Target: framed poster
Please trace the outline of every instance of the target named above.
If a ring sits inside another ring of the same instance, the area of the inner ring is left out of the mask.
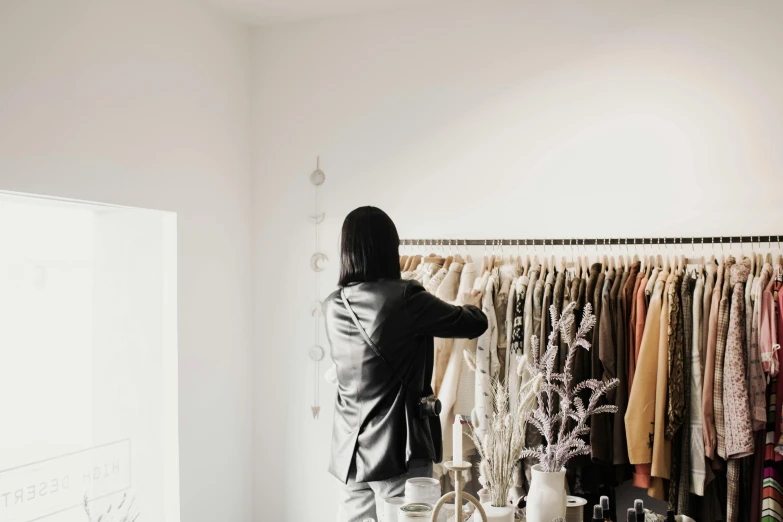
[[[0,522],[87,522],[132,521],[179,522],[177,378],[176,215],[172,213],[0,192],[0,405]]]

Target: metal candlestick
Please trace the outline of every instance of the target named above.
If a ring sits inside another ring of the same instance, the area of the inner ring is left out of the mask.
[[[448,461],[443,464],[445,468],[454,473],[454,478],[455,490],[447,493],[440,498],[433,510],[431,522],[437,522],[439,513],[445,504],[454,497],[455,513],[455,522],[464,522],[464,515],[462,507],[462,501],[466,500],[474,505],[481,518],[481,522],[487,522],[487,516],[483,508],[478,500],[470,494],[463,492],[462,472],[469,470],[472,466],[468,463],[456,464],[452,461]]]

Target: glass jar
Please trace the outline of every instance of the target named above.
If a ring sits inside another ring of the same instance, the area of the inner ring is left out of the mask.
[[[400,522],[423,522],[431,520],[433,509],[430,505],[422,503],[409,503],[400,507],[397,520]]]

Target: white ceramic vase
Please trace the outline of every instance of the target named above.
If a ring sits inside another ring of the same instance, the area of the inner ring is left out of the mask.
[[[549,522],[559,517],[566,518],[567,497],[565,486],[565,468],[558,472],[548,472],[542,471],[541,466],[537,464],[532,467],[532,478],[526,506],[526,522]]]
[[[486,514],[488,522],[514,522],[514,510],[511,506],[498,507],[492,506],[490,503],[482,504]],[[476,520],[480,520],[480,518],[477,514],[473,516]]]

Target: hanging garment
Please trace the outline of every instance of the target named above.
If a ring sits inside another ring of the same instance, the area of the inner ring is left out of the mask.
[[[631,310],[631,293],[636,282],[640,264],[639,262],[633,264],[629,271],[620,282],[617,299],[618,304],[614,318],[614,324],[616,344],[615,348],[616,370],[619,383],[616,393],[615,405],[619,408],[617,413],[612,416],[613,428],[613,463],[624,468],[618,468],[617,478],[619,483],[627,478],[629,460],[628,455],[627,442],[624,418],[627,407],[629,392],[629,362],[630,356],[628,327]]]
[[[703,354],[701,354],[702,374],[705,372],[706,358],[706,352],[708,345],[708,338],[710,327],[710,321],[711,307],[713,299],[713,292],[716,282],[716,276],[718,272],[718,266],[713,260],[705,265],[705,276],[703,297],[702,310],[702,326],[701,324],[702,338],[701,345]]]
[[[701,331],[703,306],[703,295],[706,279],[703,275],[696,280],[693,294],[692,315],[692,323],[693,328],[691,345],[690,370],[690,390],[688,404],[689,408],[688,414],[690,429],[689,437],[690,451],[690,492],[699,496],[703,496],[706,476],[706,467],[703,431],[702,382],[702,365],[701,361],[703,336]],[[689,312],[685,308],[685,313]]]
[[[573,277],[571,281],[566,283],[566,287],[568,287],[567,298],[564,298],[563,309],[570,303],[574,303],[574,324],[581,324],[582,312],[584,305],[585,280],[580,277]],[[568,348],[565,342],[565,336],[561,335],[560,351],[561,355],[559,369],[560,372],[565,371],[565,364]],[[574,369],[572,361],[572,371]],[[572,330],[572,337],[574,333]]]
[[[766,399],[767,416],[763,440],[756,445],[753,490],[753,500],[761,498],[759,514],[754,501],[751,520],[783,520],[783,489],[782,485],[783,457],[775,452],[776,430],[778,415],[778,398],[783,397],[778,388],[779,384],[776,378],[777,367],[773,375],[771,357],[765,358],[761,355],[762,367],[772,378],[766,389]],[[774,330],[777,320],[774,299],[774,281],[772,277],[772,266],[767,262],[762,268],[755,291],[756,295],[753,313],[753,330],[762,355],[765,349],[772,351],[772,342],[777,342],[777,334]],[[771,322],[773,330],[764,332]],[[758,458],[761,453],[761,466]],[[764,450],[760,451],[759,446]]]
[[[763,469],[755,472],[761,474],[762,485],[761,498],[761,517],[762,522],[783,520],[783,461],[783,456],[775,452],[775,434],[778,423],[778,411],[781,395],[777,377],[772,379],[768,387],[768,415],[765,441]]]
[[[645,289],[645,295],[648,306],[654,289],[654,284],[657,279],[660,269],[657,267],[655,267],[650,275],[649,280]]]
[[[580,284],[581,299],[583,304],[582,309],[584,309],[584,304],[590,303],[592,307],[592,312],[595,316],[597,313],[594,294],[601,268],[601,264],[593,264],[590,268],[589,273],[584,281],[585,285],[584,292],[583,292]],[[574,356],[574,382],[581,382],[591,377],[591,365],[590,352],[596,348],[592,346],[590,351],[586,350],[577,350]],[[596,326],[594,326],[592,331],[596,331]]]
[[[457,398],[457,390],[462,377],[463,359],[463,353],[467,348],[474,353],[477,339],[439,339],[435,338],[436,346],[435,356],[437,361],[441,358],[446,359],[446,363],[438,389],[435,393],[441,402],[442,408],[440,418],[441,429],[443,441],[443,454],[446,461],[453,456],[452,424],[455,414],[465,414],[469,416],[472,408],[468,408],[466,412],[455,411],[455,405]],[[464,304],[466,298],[474,288],[477,277],[477,271],[474,263],[461,264],[453,262],[449,269],[449,273],[438,290],[437,297],[460,306]],[[443,341],[442,351],[438,353],[437,346],[439,340]],[[471,406],[474,399],[471,394]],[[463,442],[463,452],[466,446]],[[471,444],[466,447],[472,449]]]
[[[753,454],[753,440],[747,376],[746,371],[746,358],[744,344],[746,340],[745,331],[745,302],[743,293],[750,269],[750,262],[746,259],[731,268],[730,282],[733,289],[724,367],[723,396],[723,407],[732,414],[725,416],[725,450],[727,458],[738,458]]]
[[[536,283],[532,297],[532,321],[530,359],[532,362],[532,350],[537,349],[540,357],[546,348],[546,338],[541,336],[544,310],[543,305],[545,287],[553,285],[554,279],[550,279],[551,273],[542,272]],[[529,447],[535,447],[542,444],[543,440],[540,432],[529,424],[526,433],[526,445]],[[529,483],[532,476],[531,467],[537,463],[534,459],[530,458],[524,460],[524,466],[526,478]],[[534,336],[537,340],[537,346],[533,346],[532,339]]]
[[[578,292],[578,288],[579,282],[574,278],[570,278],[570,275],[566,275],[565,282],[563,286],[563,298],[560,305],[559,314],[562,316],[563,311],[569,304],[575,300],[576,296],[573,294],[574,290],[574,285],[576,285],[576,292]],[[561,332],[559,342],[559,363],[557,367],[559,372],[563,372],[567,356],[568,349],[565,332]],[[576,322],[576,310],[574,310],[575,318],[575,324],[580,324]]]
[[[615,350],[613,310],[614,304],[611,297],[615,281],[620,281],[614,269],[609,269],[606,273],[601,294],[600,320],[597,326],[599,343],[592,349],[595,350],[593,361],[593,378],[604,381],[614,378],[616,374]],[[611,425],[611,415],[596,415],[591,418],[591,456],[593,461],[608,464],[613,463],[613,429]],[[615,404],[616,388],[607,392],[605,396],[601,398],[599,404]]]
[[[705,348],[705,364],[702,399],[703,409],[703,425],[705,453],[708,458],[714,460],[717,447],[717,433],[714,410],[715,376],[717,349],[717,329],[719,306],[722,295],[725,266],[721,266],[717,273],[717,280],[713,290],[708,328],[708,344]],[[720,389],[722,394],[722,382]]]
[[[755,275],[751,267],[748,274],[748,279],[745,284],[744,295],[745,304],[744,309],[748,312],[744,314],[745,324],[745,328],[744,329],[746,338],[744,344],[748,359],[746,362],[746,368],[750,373],[750,368],[749,364],[751,356],[749,352],[751,346],[752,326],[753,292],[752,290],[755,285]],[[759,422],[763,424],[764,414],[759,418]],[[752,267],[753,261],[744,257],[750,262]],[[751,408],[753,403],[752,396],[751,397]],[[753,415],[753,411],[751,409],[751,415]]]
[[[762,270],[762,282],[760,306],[758,309],[758,339],[761,363],[764,371],[773,377],[778,375],[779,368],[778,351],[780,347],[777,340],[777,333],[775,311],[775,301],[773,293],[774,278],[772,276],[772,265],[766,264]]]
[[[562,313],[566,282],[565,274],[563,271],[559,271],[555,279],[552,296],[552,304],[559,318]],[[561,362],[561,350],[558,348],[555,365],[556,368],[560,366]],[[554,344],[559,346],[561,345],[560,334],[558,334],[557,338],[554,339]],[[551,316],[550,318],[550,328],[548,332],[547,339],[551,330]]]
[[[497,271],[493,270],[481,278],[481,282],[487,281],[482,301],[482,312],[486,315],[488,322],[488,329],[479,337],[476,348],[475,358],[476,370],[474,401],[474,408],[472,416],[473,425],[477,436],[483,437],[489,426],[492,405],[490,389],[492,385],[492,378],[497,375],[499,368],[497,360],[497,319],[495,309],[495,299],[499,284]]]
[[[631,357],[635,350],[634,346],[635,336],[635,311],[636,307],[635,298],[635,293],[638,289],[642,277],[640,271],[641,263],[637,261],[631,266],[630,273],[622,292],[622,307],[623,311],[625,338],[624,345],[626,353],[625,356],[626,365],[624,370],[626,375],[626,394],[629,396],[635,370],[635,357]]]
[[[685,385],[683,339],[684,341],[682,317],[681,294],[682,276],[674,275],[669,291],[668,362],[668,388],[667,421],[665,428],[665,434],[667,439],[671,440],[684,423],[686,402],[684,393]]]
[[[546,350],[549,337],[552,330],[551,319],[551,307],[553,299],[553,292],[555,280],[554,267],[550,267],[550,271],[547,275],[543,289],[543,295],[541,301],[541,319],[539,333],[539,356],[543,357]]]
[[[522,355],[524,340],[524,305],[528,280],[527,276],[521,275],[513,283],[510,298],[509,309],[512,310],[509,347],[507,354],[507,383],[509,390],[509,411],[515,412],[518,406],[520,379],[518,372],[518,364],[523,360]],[[523,470],[520,461],[515,466],[513,487],[520,488],[524,487]]]
[[[685,514],[690,513],[691,469],[691,439],[690,406],[691,384],[693,377],[691,371],[691,361],[695,350],[693,346],[694,330],[693,303],[695,298],[694,293],[696,282],[694,278],[686,274],[681,280],[680,289],[680,320],[682,325],[683,369],[684,384],[683,388],[684,400],[684,410],[682,427],[676,435],[679,448],[679,454],[673,454],[673,465],[678,466],[678,475],[672,474],[673,479],[677,475],[677,483],[675,512]],[[699,438],[701,438],[701,430],[699,430]]]
[[[734,263],[734,258],[729,256],[724,267],[724,282],[718,310],[716,336],[716,347],[714,379],[714,392],[712,397],[716,432],[717,436],[717,453],[722,458],[726,459],[725,442],[724,396],[724,370],[726,346],[729,327],[729,317],[730,297],[732,289],[730,282],[730,270]]]
[[[659,500],[664,500],[668,491],[668,483],[663,482],[670,479],[671,447],[671,441],[666,438],[665,431],[667,419],[667,403],[668,383],[669,331],[671,312],[669,303],[674,276],[663,270],[662,275],[666,276],[666,282],[663,295],[663,300],[660,324],[660,331],[658,349],[655,412],[653,445],[650,487],[648,489],[648,495]]]
[[[566,466],[568,479],[572,494],[587,498],[592,495],[597,488],[593,477],[589,475],[589,471],[592,466],[590,455],[581,455],[571,459]],[[601,263],[592,265],[580,282],[577,300],[577,308],[580,321],[587,304],[591,305],[593,315],[597,314],[594,301],[595,290],[601,269]],[[574,366],[573,373],[575,383],[591,378],[591,351],[596,348],[592,346],[590,350],[576,350],[573,359]],[[583,401],[589,396],[586,391],[581,394]],[[581,437],[589,445],[589,436]]]
[[[776,411],[777,415],[776,431],[775,438],[776,443],[775,452],[783,456],[783,377],[778,380],[778,407]],[[778,279],[774,284],[777,292],[776,307],[775,315],[777,320],[778,344],[783,340],[783,290]],[[776,267],[776,271],[781,270],[781,267]],[[777,280],[777,274],[774,278]]]
[[[491,368],[492,358],[491,351],[497,348],[497,318],[495,314],[494,287],[494,279],[491,272],[485,272],[482,276],[476,279],[476,287],[483,288],[484,292],[481,302],[481,310],[487,317],[487,330],[476,340],[476,350],[474,354],[476,363],[473,393],[473,406],[471,412],[471,419],[477,436],[483,437],[485,432],[491,407],[488,389],[491,385],[492,379]]]
[[[633,350],[629,354],[632,365],[629,370],[629,397],[635,381],[635,375],[638,370],[638,361],[640,354],[644,331],[646,327],[646,321],[648,312],[647,301],[645,294],[646,287],[648,283],[648,280],[643,274],[634,296],[635,305],[634,312],[632,319],[634,326],[635,337],[633,340]]]
[[[658,372],[658,348],[661,330],[661,321],[662,299],[666,278],[665,272],[657,278],[649,305],[647,318],[645,322],[634,381],[625,418],[630,463],[636,465],[633,480],[634,486],[646,488],[650,486],[650,473],[654,435],[653,429],[655,418],[657,372]],[[644,287],[640,287],[640,296],[644,299]]]
[[[520,378],[517,371],[518,366],[522,357],[524,346],[524,310],[527,287],[529,279],[527,275],[523,275],[514,280],[514,301],[511,332],[511,340],[509,347],[507,361],[508,374],[507,379],[510,397],[510,411],[516,411],[520,386]]]
[[[727,469],[727,522],[734,522],[739,519],[740,475],[740,458],[753,454],[754,445],[746,370],[746,356],[744,346],[746,341],[745,330],[746,323],[744,291],[750,269],[750,262],[746,259],[731,267],[730,282],[732,289],[731,307],[725,357],[723,389],[723,407],[731,413],[725,416],[725,453],[728,460]]]
[[[462,275],[463,265],[457,262],[452,262],[448,270],[442,268],[434,278],[430,280],[430,286],[427,290],[434,294],[439,298],[447,302],[452,303],[456,301]],[[441,384],[450,358],[454,341],[453,339],[446,339],[436,338],[434,341],[434,366],[431,386],[432,385],[435,395],[439,396]],[[440,279],[440,283],[436,285],[431,284],[437,279]],[[433,286],[436,290],[430,291]]]
[[[532,338],[534,331],[534,309],[533,304],[534,300],[535,289],[539,282],[540,265],[535,264],[530,267],[528,272],[529,278],[526,294],[524,313],[524,324],[523,331],[524,339],[523,356],[525,359],[525,367],[521,381],[524,385],[531,377],[527,369],[527,364],[531,364],[533,360],[531,348],[532,344]]]
[[[537,348],[540,356],[546,345],[546,339],[542,335],[543,303],[545,290],[549,276],[548,271],[543,271],[536,283],[533,293],[533,320],[532,333],[537,339]]]
[[[739,519],[739,483],[741,478],[740,473],[740,459],[728,459],[727,464],[726,478],[727,486],[726,518],[726,522],[737,522]]]
[[[752,429],[756,431],[764,430],[766,423],[766,379],[761,359],[759,343],[759,329],[755,317],[760,315],[761,303],[761,292],[756,292],[756,298],[749,298],[750,292],[747,292],[745,302],[746,329],[747,327],[746,338],[748,342],[746,346],[746,356],[747,360],[746,373],[748,379]],[[762,280],[757,276],[754,280],[754,287],[760,288]],[[761,275],[765,272],[762,266]]]
[[[510,327],[510,318],[508,313],[509,309],[511,287],[513,282],[519,274],[520,267],[515,264],[504,264],[498,268],[499,276],[499,288],[496,299],[496,312],[498,323],[498,346],[499,374],[505,383],[506,369],[507,347],[509,343]]]
[[[505,321],[506,325],[505,332],[505,346],[503,351],[499,350],[499,356],[501,359],[501,380],[508,386],[511,373],[515,374],[517,367],[512,363],[511,350],[511,345],[512,341],[516,294],[515,277],[511,282],[508,294],[508,303],[506,307]]]
[[[474,407],[475,387],[475,373],[464,362],[464,352],[467,351],[475,355],[478,339],[456,339],[452,348],[454,363],[460,367],[458,381],[456,388],[456,397],[452,412],[470,418]],[[478,271],[478,267],[474,262],[469,262],[464,265],[461,276],[458,296],[463,296],[486,285],[480,286],[482,278]],[[448,380],[444,375],[444,381],[441,385],[441,395],[445,396],[444,387]],[[449,371],[447,367],[447,376]]]
[[[422,264],[423,264],[423,270],[414,279],[418,280],[422,285],[426,288],[432,278],[441,270],[442,266],[440,263],[425,260]]]
[[[449,269],[445,268],[441,268],[430,278],[425,286],[425,290],[432,294],[436,294],[439,287],[448,274]]]

